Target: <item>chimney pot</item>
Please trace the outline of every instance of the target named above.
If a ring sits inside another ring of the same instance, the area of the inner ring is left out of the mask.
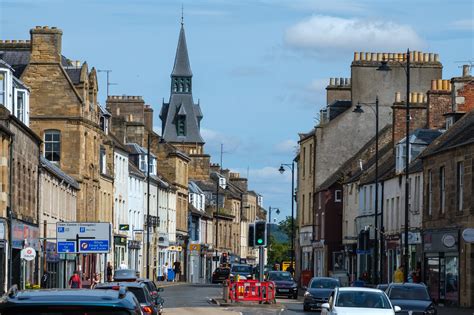
[[[330,78],[329,84],[330,86],[334,86],[335,84],[335,78]]]
[[[442,90],[443,82],[443,80],[442,79],[438,79],[437,82],[437,90]]]
[[[424,94],[420,92],[418,94],[418,103],[422,103],[424,99]]]
[[[367,61],[371,61],[371,56],[372,54],[368,52],[365,54],[365,58]]]
[[[344,80],[344,84],[345,86],[349,85],[348,81],[349,83],[349,78],[345,78]]]
[[[431,80],[431,90],[437,90],[437,81],[435,80]]]
[[[341,86],[344,85],[344,78],[340,78],[339,81],[339,83]]]
[[[435,62],[439,62],[439,54],[434,54],[434,60]]]
[[[464,77],[466,77],[470,76],[470,66],[468,65],[463,65],[462,70],[463,68],[462,72],[462,76]]]
[[[401,101],[401,94],[400,92],[396,92],[395,95],[395,101],[396,103],[400,103]]]
[[[418,94],[417,92],[413,92],[412,95],[412,99],[411,103],[418,103]]]
[[[339,86],[339,78],[335,78],[335,85],[338,86]]]
[[[413,96],[413,92],[410,92],[409,97],[408,103],[412,103]]]
[[[359,52],[354,52],[354,61],[359,61],[360,57],[360,56]]]
[[[448,80],[443,80],[442,89],[444,90],[448,90]]]
[[[365,53],[364,52],[360,52],[360,59],[361,61],[365,61]]]
[[[429,62],[429,54],[428,53],[424,53],[424,62]]]

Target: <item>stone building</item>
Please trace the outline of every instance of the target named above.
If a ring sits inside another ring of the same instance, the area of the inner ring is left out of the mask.
[[[39,208],[40,237],[45,238],[42,244],[44,251],[40,254],[42,267],[42,271],[47,271],[49,275],[47,286],[49,288],[67,288],[68,286],[65,280],[64,269],[68,275],[73,272],[75,267],[75,255],[71,254],[60,256],[56,251],[56,245],[55,241],[45,239],[54,237],[56,234],[56,222],[74,222],[76,219],[77,193],[79,189],[79,185],[73,178],[62,171],[59,167],[43,157],[41,157],[40,179]]]
[[[5,290],[12,284],[24,285],[28,283],[38,283],[38,265],[36,261],[28,262],[26,268],[26,278],[21,278],[20,250],[27,246],[33,247],[36,251],[40,251],[38,219],[39,164],[41,140],[29,127],[29,113],[28,108],[30,92],[24,83],[14,76],[14,69],[0,58],[0,209],[1,224],[4,232],[1,238],[3,246],[0,247],[0,264],[4,267],[0,268],[0,290]],[[9,251],[6,242],[12,246]],[[11,219],[11,224],[6,223]]]

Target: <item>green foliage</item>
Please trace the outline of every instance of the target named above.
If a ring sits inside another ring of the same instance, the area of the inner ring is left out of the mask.
[[[268,260],[268,264],[272,265],[276,263],[280,264],[282,261],[286,261],[290,259],[288,255],[290,247],[288,243],[282,243],[276,242],[275,238],[274,237],[270,235],[269,241]]]
[[[280,230],[285,233],[288,237],[289,240],[291,240],[292,236],[292,220],[291,216],[287,216],[284,220],[280,221],[278,225],[279,225]]]

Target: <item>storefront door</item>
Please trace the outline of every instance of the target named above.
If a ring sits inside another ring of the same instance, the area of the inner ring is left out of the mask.
[[[458,305],[459,295],[459,260],[457,256],[448,256],[444,257],[444,253],[440,253],[438,256],[428,257],[425,260],[425,281],[429,289],[431,298],[435,300],[438,303],[448,306],[453,306]]]

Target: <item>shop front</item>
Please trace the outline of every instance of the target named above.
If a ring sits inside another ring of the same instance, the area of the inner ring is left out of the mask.
[[[386,283],[392,283],[395,270],[400,266],[402,262],[400,246],[401,241],[398,233],[394,235],[388,235],[386,238],[386,242],[385,246],[386,252],[386,261],[384,262],[385,270],[384,274],[386,275]]]
[[[423,232],[424,266],[424,281],[427,285],[429,289],[431,297],[439,304],[447,306],[459,306],[459,230],[455,229],[449,230],[428,230]]]
[[[37,253],[40,251],[39,236],[40,235],[38,226],[15,219],[13,219],[12,224],[12,278],[13,284],[23,285],[28,283],[33,284],[38,284],[38,257],[31,261],[21,261],[21,250],[26,247],[32,247]],[[22,273],[22,268],[24,265],[24,273]]]
[[[130,269],[130,265],[128,263],[127,242],[127,236],[125,235],[114,235],[114,269],[121,269],[120,265],[124,264],[128,266]]]

